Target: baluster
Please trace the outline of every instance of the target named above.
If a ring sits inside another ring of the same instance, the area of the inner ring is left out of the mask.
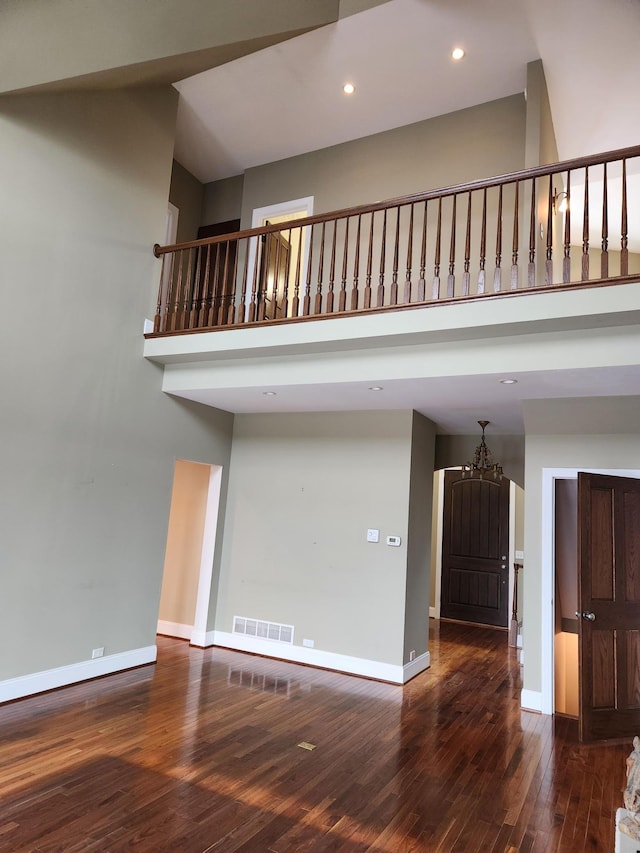
[[[257,319],[259,294],[258,283],[258,271],[260,263],[260,252],[261,238],[256,235],[255,240],[255,258],[252,273],[252,288],[250,305],[249,307],[248,322],[255,322]],[[248,242],[248,252],[251,239],[251,237]]]
[[[396,223],[394,247],[392,279],[389,303],[391,305],[396,305],[398,300],[398,270],[399,248],[399,235],[400,213],[400,207],[398,206],[396,210]]]
[[[206,258],[204,275],[198,310],[198,317],[197,326],[202,327],[207,325],[207,314],[206,307],[207,295],[209,292],[210,284],[209,280],[210,276],[210,266],[211,244],[207,244],[206,251]]]
[[[288,238],[289,252],[286,253],[285,258],[284,280],[283,297],[282,303],[281,316],[285,318],[288,316],[289,290],[289,284],[291,260],[290,254],[291,246],[291,227],[288,230]]]
[[[480,248],[480,265],[478,277],[477,294],[484,294],[485,290],[485,281],[486,273],[485,269],[486,259],[486,241],[487,201],[487,189],[483,188],[483,195],[481,227]]]
[[[502,183],[499,187],[497,220],[496,243],[496,265],[494,273],[494,292],[501,292],[501,267],[502,245],[503,213],[503,187]]]
[[[585,173],[584,207],[583,214],[583,239],[582,243],[583,247],[581,276],[583,281],[589,280],[589,180],[588,175],[589,167],[585,166]]]
[[[515,187],[514,213],[513,228],[512,251],[511,280],[511,290],[518,289],[518,266],[519,244],[519,182],[516,182]]]
[[[334,220],[333,226],[333,234],[331,250],[330,269],[329,287],[327,295],[326,308],[326,313],[332,313],[334,308],[334,291],[335,269],[337,230],[337,220]]]
[[[608,278],[609,273],[608,252],[608,198],[607,165],[605,162],[603,165],[603,195],[602,218],[602,232],[601,255],[601,271],[600,278],[604,279]]]
[[[297,229],[298,233],[298,240],[296,262],[295,270],[294,291],[294,295],[292,303],[292,310],[291,315],[295,317],[299,315],[300,301],[300,287],[301,265],[302,244],[303,234],[302,227]]]
[[[200,293],[202,285],[201,264],[202,250],[202,246],[195,249],[197,261],[196,262],[195,276],[188,322],[188,328],[193,328],[197,327],[198,308],[200,299]]]
[[[566,194],[566,205],[564,225],[563,246],[563,283],[569,283],[571,279],[570,244],[570,214],[571,210],[570,195],[570,170],[567,173]]]
[[[220,244],[216,242],[215,249],[213,284],[210,297],[207,302],[209,302],[206,322],[206,326],[210,327],[216,325],[217,313],[217,305],[220,297],[219,292],[219,278],[220,256]]]
[[[371,286],[372,267],[373,247],[374,219],[375,212],[372,211],[371,216],[369,239],[367,264],[366,281],[364,296],[364,308],[366,309],[370,308],[371,304],[372,291]]]
[[[245,322],[246,312],[246,303],[248,279],[249,241],[247,240],[244,256],[243,272],[242,279],[240,304],[238,306],[236,321],[237,325]],[[236,252],[238,253],[240,249],[239,242]]]
[[[235,307],[236,289],[236,284],[238,257],[238,245],[236,240],[235,242],[235,249],[233,257],[232,272],[230,279],[228,280],[229,294],[227,313],[225,320],[225,324],[233,324],[236,311]],[[231,242],[228,242],[228,252],[231,253]]]
[[[418,301],[425,301],[426,297],[426,260],[427,238],[427,201],[425,201],[424,206],[422,236],[421,244],[420,267],[417,298]]]
[[[621,222],[621,243],[620,266],[620,276],[628,276],[628,220],[627,197],[627,186],[626,163],[626,158],[622,162],[622,199]]]
[[[315,314],[320,314],[322,310],[322,297],[323,275],[324,262],[325,240],[325,230],[326,222],[321,223],[322,224],[320,253],[319,258],[318,273],[317,288],[314,311]]]
[[[154,320],[154,332],[156,333],[167,330],[167,318],[169,299],[173,274],[174,262],[174,253],[170,252],[162,255],[162,267],[156,312]]]
[[[535,279],[536,231],[536,187],[534,178],[531,185],[531,199],[530,222],[529,247],[529,258],[527,278],[527,283],[528,287],[535,287]]]
[[[469,296],[470,290],[470,258],[471,236],[471,216],[472,194],[470,190],[468,196],[465,244],[463,280],[463,285],[462,296]]]
[[[220,299],[218,307],[216,325],[220,326],[226,324],[228,312],[228,296],[227,292],[228,270],[229,242],[219,244],[224,254],[224,260],[222,274],[222,280],[220,284]]]
[[[257,321],[261,321],[265,319],[266,313],[266,306],[268,287],[268,271],[270,262],[271,248],[271,244],[267,242],[267,236],[264,234],[260,236],[260,264],[260,271],[258,287]]]
[[[270,243],[273,244],[275,241],[274,256],[273,273],[271,305],[271,315],[268,319],[274,320],[277,319],[280,306],[278,300],[280,284],[280,261],[282,249],[282,231],[272,232]],[[269,268],[271,259],[271,249],[269,255],[269,263],[267,269]]]
[[[309,249],[307,273],[306,277],[305,292],[303,303],[303,316],[307,316],[310,314],[311,292],[312,265],[313,259],[314,226],[312,223],[310,230],[309,237]]]
[[[339,312],[342,313],[346,311],[346,283],[347,275],[348,253],[349,231],[349,217],[345,217],[344,245],[343,252],[342,273],[338,307]]]
[[[386,238],[387,216],[387,210],[385,207],[383,214],[382,238],[381,245],[380,261],[379,284],[377,294],[377,306],[379,307],[384,304],[384,276],[386,256]]]
[[[447,298],[453,298],[455,291],[455,257],[456,235],[456,212],[457,196],[453,194],[450,245],[449,270],[447,285]]]
[[[440,264],[441,242],[441,221],[442,199],[441,196],[438,200],[438,209],[436,233],[436,241],[434,263],[434,275],[432,291],[432,299],[437,301],[440,297]]]
[[[353,283],[351,297],[351,310],[358,310],[359,296],[359,262],[360,250],[361,228],[361,216],[359,213],[357,223],[357,228],[355,246],[354,268]]]
[[[412,254],[413,238],[414,216],[414,205],[411,204],[410,209],[409,228],[408,235],[407,252],[406,273],[404,293],[404,302],[407,304],[411,302],[411,294],[412,284],[411,280],[412,268]]]
[[[171,306],[169,321],[169,330],[176,330],[177,326],[178,312],[181,298],[183,274],[183,250],[179,250],[178,257],[178,263],[177,278],[175,286],[174,299]]]
[[[553,175],[549,174],[547,212],[546,254],[545,269],[545,276],[544,281],[546,285],[553,285],[553,191]]]
[[[187,320],[190,311],[192,290],[192,267],[193,249],[187,249],[187,272],[184,284],[182,304],[182,308],[179,319],[179,329],[183,330],[188,327]]]

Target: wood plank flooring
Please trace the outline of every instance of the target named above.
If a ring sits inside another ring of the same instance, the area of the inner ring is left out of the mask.
[[[432,667],[403,688],[219,649],[193,649],[183,642],[160,637],[158,664],[0,707],[0,851],[63,851],[67,853],[142,851],[288,853],[302,851],[371,851],[377,853],[505,851],[614,851],[614,812],[622,803],[626,758],[632,746],[580,746],[574,722],[519,710],[520,669],[503,632],[432,620]],[[316,745],[310,752],[297,746],[302,740]]]

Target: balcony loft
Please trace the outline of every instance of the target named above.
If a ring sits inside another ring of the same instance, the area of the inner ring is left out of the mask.
[[[303,407],[361,408],[351,394],[358,384],[381,381],[403,383],[459,376],[479,378],[509,372],[590,371],[588,392],[604,393],[612,387],[625,394],[625,374],[615,372],[638,361],[640,310],[640,146],[423,193],[172,246],[154,247],[163,264],[153,331],[145,335],[145,357],[166,365],[163,390],[233,411],[250,411],[243,392],[282,386],[315,386],[315,398],[299,404]],[[582,387],[578,377],[571,375],[574,389]],[[337,384],[345,391],[343,401],[336,394]],[[395,405],[408,402],[401,392]],[[601,389],[591,387],[600,375]]]

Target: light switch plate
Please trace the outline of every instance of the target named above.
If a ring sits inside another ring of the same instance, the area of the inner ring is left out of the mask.
[[[379,542],[379,529],[367,529],[367,541],[370,542],[375,543]]]
[[[516,550],[515,553],[515,559],[518,560],[523,560],[524,558],[524,551],[520,551]]]

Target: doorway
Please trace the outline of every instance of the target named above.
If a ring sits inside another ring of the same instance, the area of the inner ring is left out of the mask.
[[[175,464],[157,628],[157,633],[189,640],[192,645],[205,646],[213,570],[213,565],[222,476],[221,466],[178,459]]]
[[[556,614],[555,599],[556,577],[555,552],[556,547],[555,520],[556,505],[555,496],[555,483],[557,479],[577,480],[579,471],[621,477],[640,478],[640,469],[606,469],[574,468],[542,468],[541,538],[542,542],[541,581],[541,625],[540,629],[541,645],[541,690],[539,694],[534,691],[523,689],[521,700],[522,707],[552,715],[555,711],[555,626]]]

